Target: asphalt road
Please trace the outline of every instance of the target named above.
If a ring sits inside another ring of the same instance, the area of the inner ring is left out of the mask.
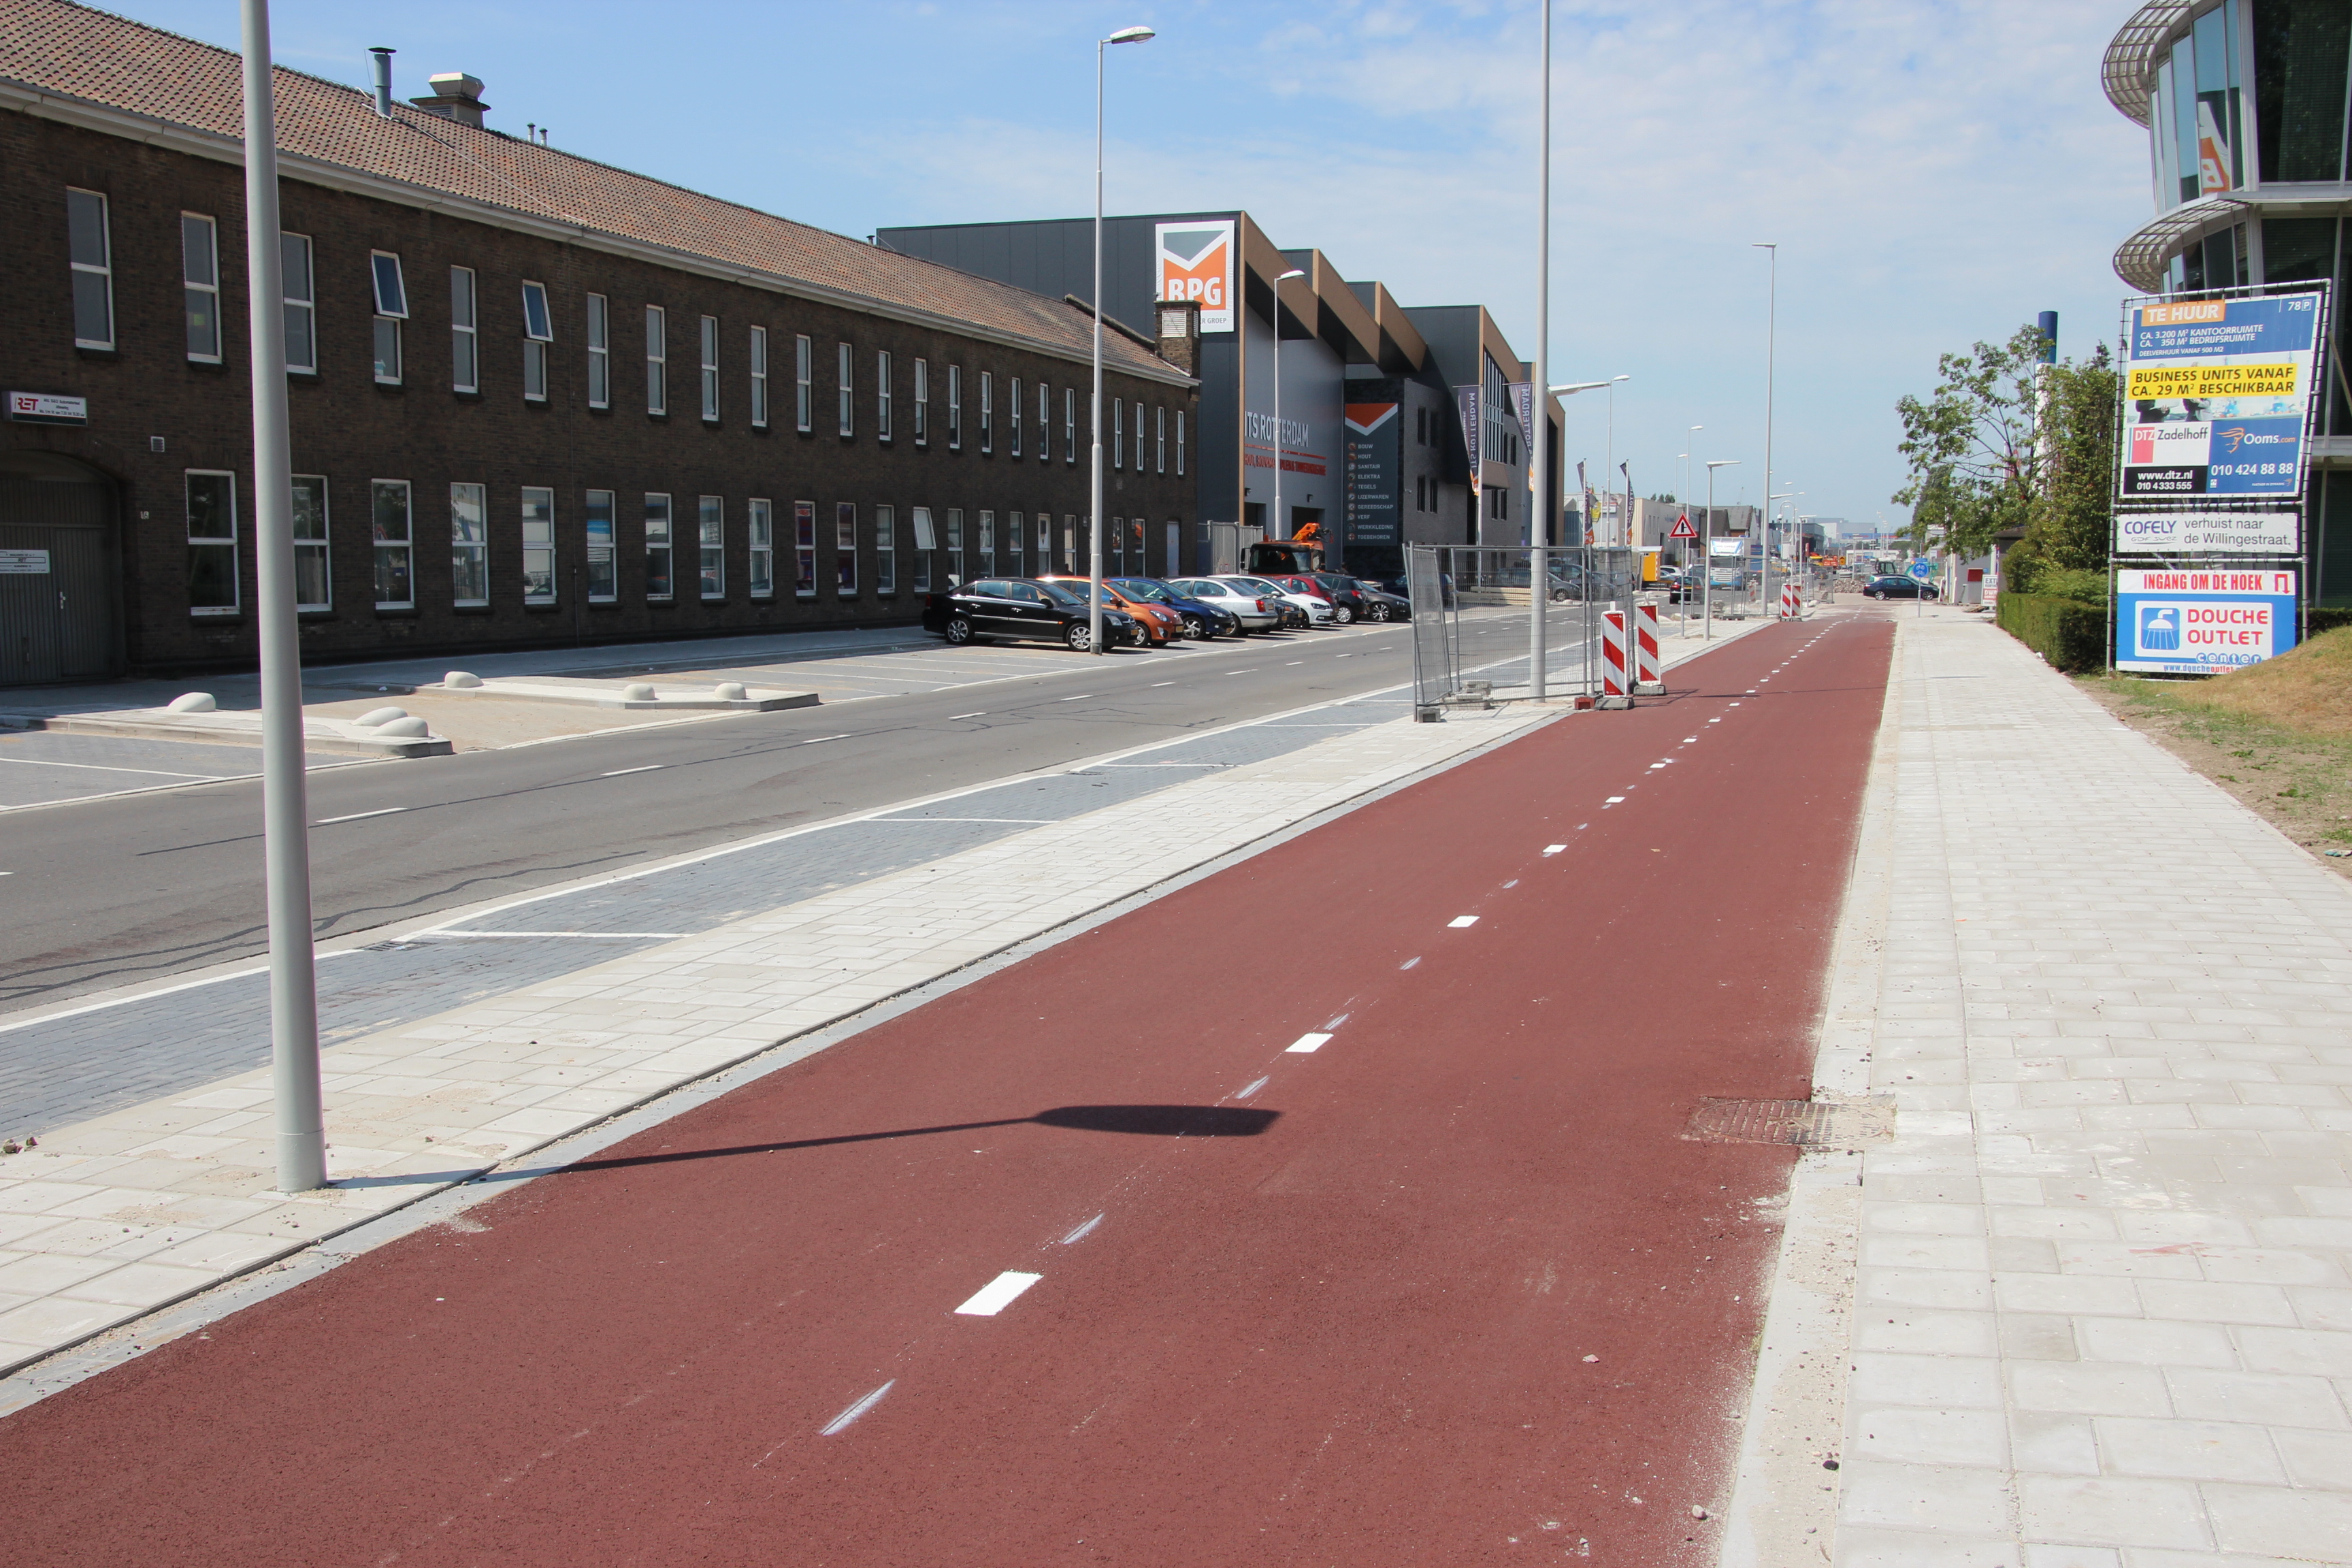
[[[513,748],[320,772],[310,780],[313,898],[319,936],[340,936],[667,857],[1410,680],[1409,629],[1390,626],[1119,653],[1043,666],[1034,650],[1003,649],[1010,679],[990,684]],[[267,951],[257,778],[0,816],[0,895],[12,917],[0,923],[0,1015],[254,956]],[[1524,622],[1508,617],[1463,623],[1464,662],[1505,658],[1525,648]]]
[[[1066,942],[635,1137],[0,1420],[0,1506],[16,1555],[46,1563],[999,1564],[1710,1563],[1791,1150],[1683,1139],[1699,1097],[1799,1098],[1887,668],[1887,628],[1860,618],[1763,630],[1675,673],[1673,700],[1555,723]]]

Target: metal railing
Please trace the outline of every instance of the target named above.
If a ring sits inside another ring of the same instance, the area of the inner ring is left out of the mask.
[[[1531,551],[1466,546],[1408,545],[1406,581],[1412,603],[1416,719],[1435,720],[1448,705],[1484,704],[1526,693],[1525,653],[1513,659],[1496,646],[1492,671],[1503,679],[1489,679],[1480,668],[1465,668],[1462,625],[1465,614],[1480,620],[1517,620],[1526,616],[1536,593]],[[1546,550],[1543,589],[1547,608],[1547,694],[1566,697],[1595,695],[1601,676],[1596,653],[1602,613],[1612,608],[1630,612],[1636,595],[1647,591],[1642,578],[1643,552],[1624,547],[1568,546]]]

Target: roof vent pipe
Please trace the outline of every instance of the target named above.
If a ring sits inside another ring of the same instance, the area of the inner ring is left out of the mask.
[[[389,47],[373,47],[369,51],[373,57],[375,107],[380,115],[388,118],[392,115],[392,57],[396,51]]]

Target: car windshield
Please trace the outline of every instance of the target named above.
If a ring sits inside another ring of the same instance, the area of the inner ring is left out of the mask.
[[[1118,579],[1116,585],[1120,592],[1131,597],[1155,603],[1165,603],[1172,597],[1166,588],[1154,582],[1131,579]]]
[[[1049,601],[1059,605],[1083,606],[1087,601],[1083,592],[1074,593],[1059,583],[1045,582],[1038,584]]]

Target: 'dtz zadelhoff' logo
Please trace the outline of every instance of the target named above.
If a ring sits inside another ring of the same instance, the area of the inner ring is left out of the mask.
[[[1203,332],[1225,332],[1236,329],[1233,296],[1235,223],[1232,220],[1156,225],[1156,246],[1160,299],[1164,301],[1194,300],[1201,304],[1200,330]]]

